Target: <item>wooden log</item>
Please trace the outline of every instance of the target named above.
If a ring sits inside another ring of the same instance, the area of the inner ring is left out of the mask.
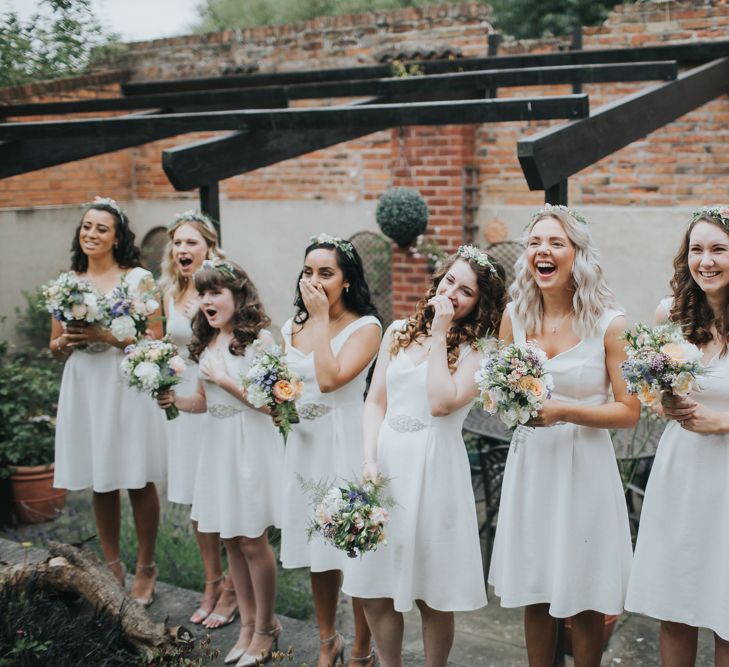
[[[51,590],[77,593],[95,608],[106,613],[113,619],[118,619],[126,636],[147,660],[151,660],[156,654],[185,645],[191,645],[192,634],[183,627],[167,627],[163,624],[152,621],[146,611],[127,596],[109,569],[100,563],[92,552],[67,544],[50,542],[48,546],[50,558],[41,563],[10,565],[0,563],[0,586],[24,587],[33,582]]]

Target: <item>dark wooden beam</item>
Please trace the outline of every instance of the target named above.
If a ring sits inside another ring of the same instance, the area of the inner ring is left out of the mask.
[[[530,190],[548,189],[561,181],[711,100],[729,91],[729,58],[722,58],[682,73],[676,81],[660,85],[625,97],[597,109],[589,117],[545,130],[518,142],[517,153]]]
[[[199,195],[201,212],[207,215],[212,219],[218,235],[218,246],[222,241],[220,217],[219,185],[217,181],[211,181],[199,187]]]
[[[180,114],[162,114],[151,117],[123,117],[57,121],[0,123],[0,140],[75,137],[103,137],[132,132],[168,132],[172,135],[201,131],[309,129],[328,127],[357,127],[380,126],[461,124],[586,117],[589,108],[587,96],[563,96],[465,101],[448,101],[370,105],[366,107],[326,107],[245,111],[227,111]]]
[[[217,181],[260,168],[363,136],[387,127],[382,126],[361,128],[325,128],[302,131],[288,130],[239,132],[223,137],[218,137],[176,147],[163,151],[162,156],[163,169],[174,188],[182,191],[196,188],[213,179]],[[354,103],[348,106],[364,106],[382,102],[379,97]]]
[[[0,178],[5,178],[69,162],[140,145],[168,137],[170,133],[163,131],[144,131],[109,137],[79,138],[69,137],[53,139],[28,139],[21,141],[0,142]]]
[[[227,108],[286,107],[289,100],[329,97],[356,97],[365,96],[400,97],[408,95],[414,100],[427,93],[428,99],[436,99],[441,95],[457,93],[483,95],[487,90],[499,87],[518,87],[629,81],[674,80],[678,71],[676,60],[639,63],[624,63],[604,65],[573,65],[552,67],[461,72],[418,77],[360,80],[213,91],[161,94],[117,98],[11,105],[0,105],[0,117],[9,117],[126,110],[152,107],[165,109],[167,113],[202,108]]]
[[[620,49],[600,49],[525,55],[495,56],[480,58],[461,58],[449,60],[423,61],[418,62],[426,74],[494,69],[637,62],[675,60],[682,64],[694,64],[729,56],[729,40],[713,41]],[[261,73],[246,75],[173,80],[169,81],[147,81],[123,84],[122,89],[125,95],[251,87],[382,78],[391,76],[390,65],[369,66],[290,72]]]
[[[545,204],[568,206],[568,179],[562,179],[555,185],[545,189]]]

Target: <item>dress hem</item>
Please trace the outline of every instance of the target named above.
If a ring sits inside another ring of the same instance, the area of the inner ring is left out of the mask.
[[[448,605],[432,604],[424,597],[418,597],[410,600],[410,605],[406,607],[398,605],[398,600],[388,593],[378,594],[369,592],[366,594],[351,592],[354,590],[343,585],[342,592],[354,598],[367,599],[389,599],[393,600],[394,610],[400,613],[406,613],[412,610],[415,604],[418,600],[422,601],[435,611],[446,612],[465,612],[476,611],[488,605],[488,599],[484,598],[483,604],[467,605],[460,604]]]
[[[729,641],[729,628],[726,629],[726,634],[722,631],[716,629],[706,623],[701,623],[691,622],[674,617],[670,618],[668,614],[645,611],[646,607],[632,607],[630,608],[626,606],[626,611],[633,613],[638,614],[660,621],[664,621],[678,623],[692,627],[709,629],[708,630],[713,632],[723,640],[725,641]]]
[[[68,485],[60,484],[54,480],[53,488],[65,489],[69,491],[77,491],[86,490],[90,488],[97,493],[106,493],[114,491],[144,489],[146,485],[151,483],[155,484],[159,484],[165,481],[163,477],[152,479],[142,482],[136,482],[129,484],[116,485],[109,488],[95,488],[93,482]]]
[[[523,598],[516,602],[514,598],[507,600],[501,595],[494,585],[492,581],[488,581],[490,585],[494,586],[494,593],[499,599],[500,606],[504,608],[518,608],[536,604],[550,604],[549,615],[555,618],[568,618],[585,611],[594,611],[608,615],[621,615],[625,609],[621,606],[620,608],[609,608],[602,605],[581,605],[568,611],[552,609],[553,602],[548,597],[542,596],[535,596],[531,598]]]

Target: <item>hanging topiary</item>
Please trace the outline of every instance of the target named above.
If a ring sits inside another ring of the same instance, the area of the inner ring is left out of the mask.
[[[429,216],[428,206],[424,198],[417,190],[409,188],[394,188],[386,191],[379,200],[376,210],[376,220],[383,233],[401,246],[406,246],[425,231]]]

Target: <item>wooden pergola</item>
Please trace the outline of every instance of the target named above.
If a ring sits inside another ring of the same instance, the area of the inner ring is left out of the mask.
[[[221,180],[378,131],[396,126],[469,124],[560,119],[567,121],[517,141],[517,154],[530,190],[544,190],[546,202],[567,204],[567,179],[572,175],[729,90],[729,40],[626,49],[576,50],[546,54],[417,61],[424,75],[393,79],[389,65],[125,83],[120,97],[77,101],[0,105],[0,179],[191,132],[226,131],[231,133],[162,151],[162,167],[176,190],[199,189],[201,208],[218,221],[220,217],[218,185]],[[588,96],[580,91],[584,83],[660,82],[591,111]],[[560,85],[572,84],[572,95],[498,98],[499,88]],[[129,115],[64,119],[65,115],[128,111]],[[315,106],[317,99],[352,98],[352,102],[331,106]],[[312,100],[313,106],[288,108],[294,100]],[[33,121],[38,116],[59,115],[60,119]]]

